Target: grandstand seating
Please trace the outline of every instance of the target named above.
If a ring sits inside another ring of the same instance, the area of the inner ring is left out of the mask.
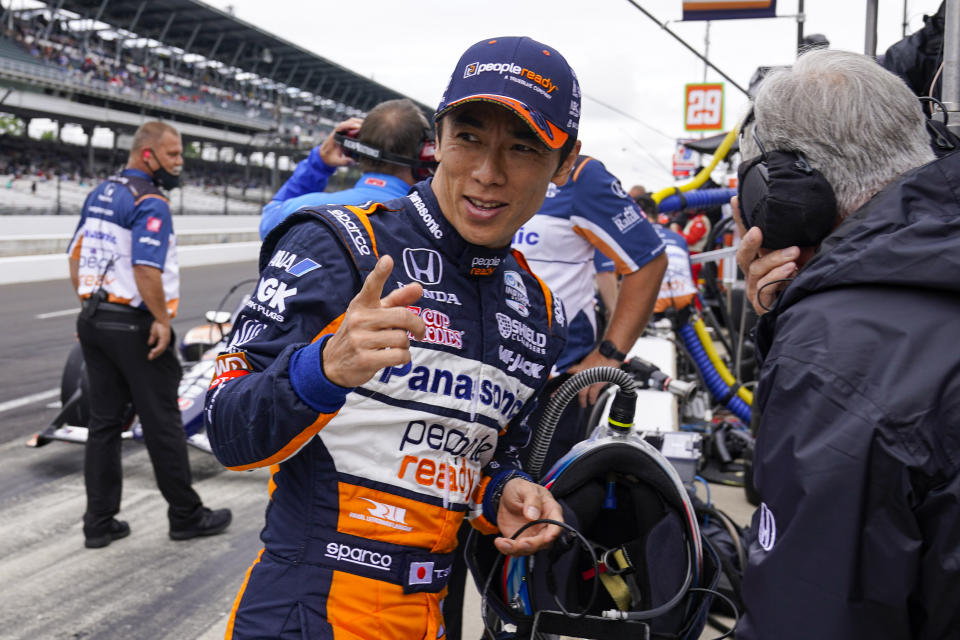
[[[24,63],[35,65],[43,65],[42,61],[31,55],[15,42],[7,38],[0,36],[0,58],[4,58]]]
[[[280,74],[279,56],[270,77],[253,75],[253,70],[237,73],[244,61],[224,74],[224,60],[176,58],[177,45],[160,51],[132,44],[136,39],[120,37],[108,26],[95,28],[60,17],[76,15],[77,6],[63,7],[62,0],[55,6],[13,9],[0,26],[0,84],[23,93],[46,93],[108,108],[113,111],[142,114],[183,123],[184,142],[232,148],[240,159],[257,151],[291,159],[290,167],[327,136],[333,124],[346,116],[363,114],[359,106],[398,96],[395,92],[240,22],[232,26],[250,30],[251,36],[287,51],[288,67]],[[77,214],[91,186],[122,166],[127,154],[123,148],[86,148],[80,145],[0,133],[0,214]],[[291,171],[229,161],[208,161],[188,152],[185,187],[172,193],[171,210],[185,214],[257,214],[275,189],[266,185],[278,177],[282,184]],[[315,69],[313,89],[329,85],[326,77],[319,84],[320,74],[330,74],[329,86],[334,88],[342,81],[350,86],[338,95],[347,102],[295,90],[296,74],[300,61],[311,70],[300,77],[305,84]],[[17,104],[10,111],[25,120],[51,117],[63,124],[71,122],[69,108]],[[123,138],[133,131],[128,119],[112,118],[107,125]],[[344,188],[356,178],[352,172],[338,172],[329,187]],[[87,114],[78,122],[88,129],[99,124]],[[122,24],[126,18],[114,14],[112,24]],[[228,136],[221,146],[220,129]],[[209,157],[206,147],[199,155]]]

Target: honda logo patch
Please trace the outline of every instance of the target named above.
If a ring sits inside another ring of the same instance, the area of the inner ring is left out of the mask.
[[[425,285],[434,285],[439,284],[442,278],[442,260],[440,254],[434,250],[421,248],[415,249],[405,248],[403,252],[404,267],[408,276],[412,279]]]
[[[769,551],[773,548],[776,538],[776,524],[774,516],[772,512],[764,502],[760,505],[757,538],[758,542],[765,551]]]

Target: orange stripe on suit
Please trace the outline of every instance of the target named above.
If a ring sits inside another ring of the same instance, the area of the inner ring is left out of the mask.
[[[545,303],[547,311],[548,328],[552,329],[553,313],[552,314],[553,304],[553,296],[551,291],[542,280],[531,269],[522,253],[516,249],[512,249],[511,253],[523,269],[537,280],[545,297]]]
[[[326,335],[336,333],[339,329],[346,314],[341,314],[322,329],[311,341],[312,344]]]
[[[369,221],[368,214],[374,213],[379,208],[379,204],[372,204],[368,209],[363,209],[355,206],[347,205],[345,207],[356,215],[366,229],[371,241],[371,247],[373,254],[379,258],[379,255],[377,249],[375,236],[371,225]]]
[[[70,259],[79,260],[81,256],[82,245],[83,241],[83,235],[84,234],[80,233],[76,243],[70,255]]]
[[[226,467],[231,470],[242,471],[277,464],[296,452],[321,430],[337,413],[320,414],[314,422],[291,440],[288,444],[275,454],[263,460],[245,465]],[[323,336],[336,331],[342,323],[345,314],[341,314],[322,329],[312,341],[313,342]]]
[[[277,487],[276,482],[274,477],[280,470],[279,464],[275,464],[270,466],[270,476],[268,482],[268,495],[271,499]]]
[[[331,413],[327,414],[320,414],[316,421],[314,422],[288,442],[284,447],[274,454],[263,460],[244,465],[226,467],[230,470],[237,471],[244,471],[252,469],[276,464],[284,460],[292,455],[301,448],[335,417],[337,413]]]
[[[251,573],[255,567],[260,561],[265,549],[261,549],[258,554],[257,557],[248,569],[246,573],[242,584],[233,603],[227,625],[225,635],[225,640],[230,640],[233,635],[234,626],[236,614],[250,578]]]
[[[444,639],[446,634],[440,634],[443,625],[440,602],[446,595],[447,589],[435,594],[425,593],[404,594],[400,586],[339,571],[334,571],[327,607],[327,617],[333,628],[335,640],[368,640],[375,637],[383,640]]]
[[[465,512],[449,510],[441,506],[426,505],[422,502],[365,487],[339,482],[338,487],[340,512],[337,529],[342,532],[368,539],[423,548],[435,553],[450,553],[456,546],[457,533]]]

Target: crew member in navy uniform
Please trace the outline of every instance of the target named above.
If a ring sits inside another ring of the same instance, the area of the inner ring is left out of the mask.
[[[265,545],[243,583],[226,631],[230,638],[445,638],[443,610],[459,526],[465,517],[482,532],[501,534],[493,543],[505,554],[528,554],[549,545],[560,528],[539,523],[510,540],[522,525],[540,517],[563,518],[558,502],[521,470],[517,450],[530,436],[524,422],[565,344],[566,318],[562,304],[509,245],[516,230],[540,208],[549,182],[565,182],[576,156],[580,92],[573,72],[558,51],[528,38],[504,37],[478,42],[460,58],[435,116],[439,138],[436,176],[413,186],[405,197],[365,206],[322,206],[295,212],[268,235],[261,250],[261,277],[238,321],[230,352],[221,354],[205,407],[208,433],[215,454],[230,470],[271,467],[270,500],[261,537]]]
[[[181,368],[175,353],[171,319],[176,313],[179,296],[179,276],[169,202],[158,187],[176,188],[183,163],[181,137],[175,128],[158,121],[143,124],[135,133],[126,169],[96,187],[85,201],[78,226],[68,250],[71,280],[83,305],[76,326],[89,378],[90,421],[84,466],[87,500],[84,522],[85,547],[98,549],[130,534],[128,523],[115,519],[120,510],[122,481],[121,444],[125,406],[132,401],[139,418],[159,489],[168,503],[169,535],[174,541],[223,532],[232,519],[229,509],[210,510],[193,489],[183,427],[177,399]]]
[[[599,366],[619,367],[643,331],[651,315],[667,264],[664,242],[657,234],[636,202],[598,159],[580,155],[573,166],[569,178],[563,186],[549,188],[539,212],[523,225],[513,239],[514,246],[523,251],[535,271],[562,300],[567,314],[568,342],[556,365],[557,376],[551,381],[548,392],[554,391],[573,373]],[[590,409],[603,385],[597,384],[580,391],[578,403],[570,402],[560,419],[542,468],[548,469],[574,445],[585,437],[583,428]],[[595,255],[600,252],[623,279],[604,333],[599,335],[595,306],[597,272],[607,267]],[[538,423],[545,408],[545,401],[531,418],[532,425]]]

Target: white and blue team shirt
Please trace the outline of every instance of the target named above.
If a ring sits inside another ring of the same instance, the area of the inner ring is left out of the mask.
[[[102,287],[106,291],[108,301],[146,309],[135,282],[133,265],[148,265],[161,270],[163,286],[168,313],[175,315],[179,298],[179,270],[176,253],[176,242],[168,201],[154,185],[149,175],[136,169],[126,169],[118,176],[113,176],[95,188],[85,201],[79,222],[68,249],[68,254],[79,261],[79,278],[78,295],[86,299]]]
[[[698,292],[697,287],[692,275],[689,250],[685,238],[680,234],[658,225],[654,228],[665,242],[668,263],[654,309],[654,313],[661,313],[671,308],[681,309],[691,305]]]
[[[608,172],[601,162],[591,157],[580,156],[568,181],[561,188],[550,183],[542,209],[519,229],[513,238],[513,246],[522,252],[533,270],[564,303],[568,324],[568,342],[555,368],[560,372],[578,362],[592,350],[596,342],[595,287],[595,253],[599,251],[614,264],[616,271],[622,275],[633,273],[664,251],[665,245],[636,203],[623,189],[618,179]]]

